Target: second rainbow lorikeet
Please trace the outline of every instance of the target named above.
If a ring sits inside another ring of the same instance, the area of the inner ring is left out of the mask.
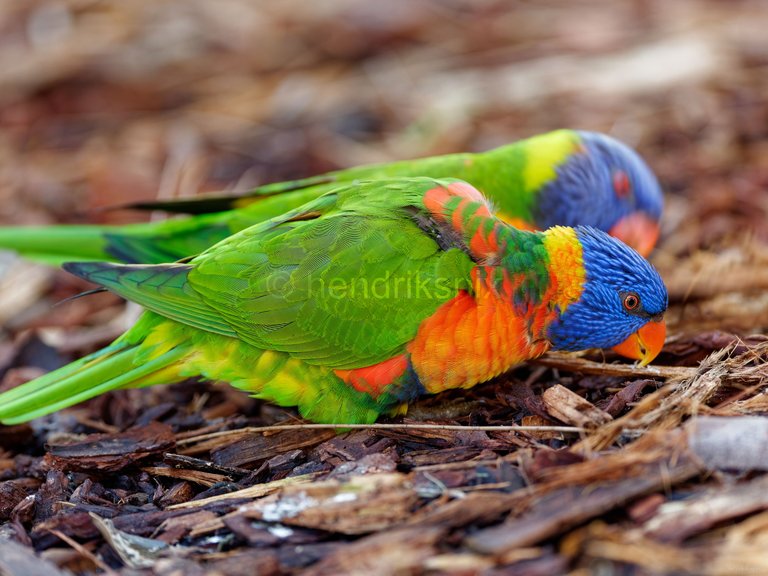
[[[303,417],[319,422],[368,423],[385,413],[399,413],[419,395],[481,383],[549,350],[577,350],[610,347],[645,364],[657,356],[665,337],[666,288],[655,269],[632,248],[591,227],[553,227],[543,232],[522,231],[495,217],[487,200],[468,183],[450,179],[412,178],[358,182],[341,186],[299,208],[235,234],[186,262],[145,266],[87,262],[65,264],[66,269],[144,306],[148,310],[131,329],[106,348],[0,395],[0,422],[8,424],[26,421],[114,389],[178,382],[195,376],[224,381],[255,396],[285,406],[297,406]]]
[[[0,248],[15,250],[26,257],[53,264],[69,260],[102,260],[132,263],[156,263],[171,262],[197,254],[233,233],[298,207],[345,182],[394,177],[453,177],[468,181],[492,200],[497,215],[522,229],[544,229],[556,225],[589,225],[608,232],[648,256],[658,238],[663,203],[662,192],[654,175],[637,153],[617,140],[599,133],[569,130],[557,130],[481,153],[454,154],[399,162],[350,168],[302,180],[264,185],[243,196],[202,197],[188,200],[133,205],[140,208],[199,213],[197,215],[162,221],[115,226],[82,225],[37,227],[0,227]]]

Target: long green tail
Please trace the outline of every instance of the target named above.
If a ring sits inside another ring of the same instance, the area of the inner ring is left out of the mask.
[[[188,347],[176,346],[155,357],[145,359],[145,354],[139,343],[135,344],[121,338],[112,345],[0,395],[0,422],[8,425],[21,423],[79,403],[111,390],[146,386],[163,383],[172,383],[184,379],[175,367],[188,352]]]
[[[71,261],[103,261],[133,263],[167,263],[196,255],[235,232],[268,219],[278,216],[315,198],[327,189],[321,187],[289,192],[275,196],[268,196],[239,210],[152,222],[123,225],[63,225],[44,227],[0,227],[0,249],[13,250],[28,259],[50,265],[58,265]]]
[[[52,265],[58,265],[65,261],[74,260],[113,260],[107,251],[107,244],[104,234],[104,228],[86,225],[65,226],[5,227],[0,227],[0,248],[16,251],[30,259]]]
[[[201,251],[232,233],[227,226],[208,222],[213,218],[206,217],[203,223],[191,219],[162,221],[121,226],[62,225],[29,227],[0,227],[0,249],[14,250],[29,260],[57,266],[70,261],[119,261],[133,263],[154,262],[171,262],[196,253],[188,251],[197,248]]]
[[[188,256],[192,256],[233,233],[227,224],[217,222],[217,215],[206,215],[197,219],[177,219],[119,226],[99,225],[68,225],[28,227],[0,227],[0,249],[13,250],[28,259],[50,265],[58,265],[71,261],[115,261],[131,263],[157,263],[172,262]]]

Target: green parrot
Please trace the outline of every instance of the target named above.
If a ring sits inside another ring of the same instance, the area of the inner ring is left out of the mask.
[[[469,181],[491,199],[499,217],[521,229],[544,229],[556,225],[589,225],[609,232],[647,256],[656,243],[663,204],[662,192],[653,173],[635,152],[615,139],[599,133],[560,129],[482,153],[453,154],[416,160],[351,168],[302,180],[264,185],[242,197],[220,196],[161,203],[136,204],[132,207],[194,213],[198,215],[163,221],[116,226],[67,225],[42,227],[0,227],[0,248],[15,250],[26,257],[55,265],[68,260],[102,260],[132,263],[158,263],[171,262],[199,253],[233,233],[298,207],[345,182],[382,178],[423,176],[439,178],[454,177]]]
[[[77,403],[110,390],[177,382],[193,376],[226,382],[257,397],[285,406],[297,406],[301,415],[316,422],[371,423],[382,414],[400,413],[418,396],[483,382],[549,350],[576,350],[605,346],[647,364],[663,346],[667,293],[659,274],[637,252],[601,231],[588,227],[553,227],[543,232],[522,231],[497,218],[482,193],[461,180],[422,178],[359,181],[342,185],[298,208],[233,234],[194,258],[171,264],[68,263],[65,268],[148,309],[133,327],[108,347],[0,395],[0,423],[19,423]]]

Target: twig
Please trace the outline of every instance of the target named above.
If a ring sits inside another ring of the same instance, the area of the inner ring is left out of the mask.
[[[118,574],[94,554],[65,534],[58,530],[54,529],[48,529],[49,532],[64,542],[81,555],[91,561],[95,565],[109,575],[115,576]]]
[[[276,432],[299,429],[341,429],[420,430],[467,431],[506,432],[533,432],[548,431],[568,433],[585,433],[585,428],[570,426],[521,426],[513,425],[507,426],[503,425],[497,426],[468,426],[460,425],[379,423],[375,424],[324,424],[308,423],[306,424],[297,424],[277,425],[258,427],[248,427],[235,430],[222,431],[178,440],[177,445],[186,445],[228,435],[241,435]]]
[[[528,361],[532,364],[587,374],[594,374],[608,376],[650,378],[679,379],[691,378],[697,374],[698,367],[650,366],[642,367],[638,365],[624,364],[610,364],[602,362],[596,362],[565,354],[550,353],[537,359]]]
[[[192,500],[168,506],[166,510],[171,510],[191,508],[198,508],[206,506],[210,504],[227,500],[248,499],[256,499],[270,494],[288,485],[308,483],[319,474],[317,473],[310,473],[302,475],[289,477],[261,484],[253,485],[249,487],[232,492],[217,495],[197,500]]]

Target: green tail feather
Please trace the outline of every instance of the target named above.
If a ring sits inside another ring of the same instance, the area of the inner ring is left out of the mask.
[[[66,225],[43,227],[0,227],[0,249],[13,250],[28,259],[50,265],[59,265],[68,261],[117,261],[131,263],[164,263],[195,255],[231,234],[230,226],[216,222],[212,217],[202,222],[191,220],[170,220],[153,223],[112,226]]]
[[[242,208],[256,202],[272,196],[279,195],[284,198],[292,195],[288,193],[297,192],[300,196],[311,187],[310,196],[315,196],[332,187],[341,178],[332,173],[296,180],[272,183],[260,186],[248,192],[239,194],[228,194],[224,193],[204,194],[195,197],[156,201],[140,202],[126,204],[121,208],[153,211],[160,210],[169,212],[196,215],[208,214]]]
[[[205,223],[191,219],[162,221],[140,225],[134,225],[108,230],[104,235],[107,245],[106,250],[109,254],[108,260],[132,264],[151,263],[155,264],[172,262],[198,254],[231,234],[233,230],[225,223],[218,223],[209,218]],[[83,260],[77,257],[73,260]]]
[[[175,383],[191,377],[201,377],[208,380],[226,382],[256,397],[284,406],[297,406],[302,416],[318,422],[363,423],[375,421],[379,414],[393,410],[403,401],[387,393],[374,398],[347,385],[330,368],[310,365],[286,353],[259,349],[238,339],[199,329],[167,319],[153,312],[146,312],[129,331],[105,348],[0,395],[0,423],[9,425],[21,423],[79,403],[112,390]],[[93,269],[93,273],[112,275],[126,286],[140,279],[143,271],[129,266],[125,273],[113,268]],[[172,284],[180,276],[172,275],[161,281],[163,292],[174,292],[178,288]]]
[[[103,227],[74,225],[70,226],[4,227],[0,227],[0,248],[15,251],[29,259],[52,265],[58,265],[67,260],[112,260],[113,258],[107,251],[107,244],[103,232]]]
[[[59,265],[68,261],[109,261],[114,262],[155,264],[172,262],[196,255],[235,232],[292,210],[319,196],[325,189],[321,187],[290,192],[277,196],[268,196],[237,211],[201,215],[193,218],[183,218],[118,226],[104,225],[65,225],[45,227],[0,227],[0,249],[13,250],[28,259],[51,265]]]
[[[386,394],[376,399],[345,384],[329,369],[306,364],[284,353],[260,351],[236,339],[219,336],[196,330],[188,333],[182,343],[178,343],[176,331],[180,326],[150,313],[141,318],[148,337],[134,343],[131,331],[108,347],[0,395],[0,423],[8,425],[18,424],[82,402],[112,390],[173,383],[195,376],[227,382],[251,395],[288,407],[297,406],[304,417],[317,422],[350,423],[369,423],[375,421],[379,414],[390,411],[400,403]]]
[[[171,367],[187,354],[187,347],[177,346],[145,362],[139,356],[140,347],[120,339],[110,346],[0,395],[0,422],[8,425],[21,423],[79,403],[109,391],[123,388],[140,387],[163,383],[171,383],[184,379],[175,370],[169,371],[164,369]]]

